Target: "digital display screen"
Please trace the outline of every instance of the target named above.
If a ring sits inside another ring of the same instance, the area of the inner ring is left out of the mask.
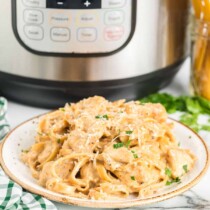
[[[47,8],[66,9],[96,9],[101,8],[101,0],[47,0]]]

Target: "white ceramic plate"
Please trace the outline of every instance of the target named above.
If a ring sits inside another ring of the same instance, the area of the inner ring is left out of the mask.
[[[180,143],[182,148],[186,148],[191,150],[198,158],[196,162],[195,166],[182,180],[180,184],[174,184],[169,187],[166,187],[157,194],[144,198],[131,198],[122,200],[114,201],[97,201],[82,199],[74,198],[56,193],[50,191],[38,185],[36,181],[32,176],[28,168],[21,162],[19,158],[22,150],[29,148],[34,142],[36,131],[37,124],[39,120],[40,116],[24,122],[13,130],[7,135],[2,144],[0,150],[0,160],[3,168],[7,175],[12,179],[19,184],[24,188],[29,191],[43,196],[51,200],[61,202],[72,205],[89,207],[102,208],[122,208],[134,206],[139,206],[165,200],[175,196],[187,190],[196,184],[200,180],[207,170],[209,163],[209,155],[207,147],[204,141],[195,133],[192,130],[180,123],[171,119],[168,120],[175,124],[173,132],[176,138]]]

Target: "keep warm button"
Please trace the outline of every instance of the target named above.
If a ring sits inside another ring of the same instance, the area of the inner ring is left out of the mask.
[[[70,40],[70,30],[67,28],[61,28],[55,27],[51,29],[51,38],[53,41],[60,42],[66,42]]]
[[[115,41],[119,40],[123,37],[124,33],[124,28],[120,26],[111,26],[113,27],[109,27],[105,29],[105,40],[110,41]]]

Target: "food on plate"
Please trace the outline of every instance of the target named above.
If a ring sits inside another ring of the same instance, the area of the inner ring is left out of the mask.
[[[41,119],[38,125],[37,131],[36,142],[28,151],[23,151],[21,158],[24,163],[28,165],[33,176],[38,182],[42,186],[52,191],[73,197],[99,200],[116,199],[120,199],[125,198],[131,195],[143,197],[153,194],[164,187],[181,182],[182,177],[192,169],[195,163],[196,159],[192,152],[188,150],[180,148],[179,141],[175,139],[172,133],[173,124],[167,122],[167,114],[164,107],[160,104],[142,103],[135,101],[126,102],[122,100],[111,102],[102,97],[94,96],[83,100],[77,103],[66,104],[65,107],[45,115]]]

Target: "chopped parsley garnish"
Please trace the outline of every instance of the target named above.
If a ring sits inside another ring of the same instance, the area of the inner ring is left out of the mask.
[[[134,132],[132,131],[127,131],[125,133],[128,135],[130,135]]]
[[[117,143],[113,145],[113,148],[116,149],[120,148],[124,146],[124,143],[120,142],[121,143]]]
[[[60,112],[61,111],[65,112],[65,108],[60,108]]]
[[[169,168],[165,168],[165,175],[168,175],[166,176],[171,177],[172,173],[170,169]]]
[[[107,120],[109,119],[108,116],[109,115],[103,115],[103,118]]]
[[[185,172],[186,174],[188,171],[188,165],[183,165],[183,169]]]
[[[136,160],[138,157],[138,155],[137,154],[133,154],[133,156]]]
[[[166,184],[168,186],[174,183],[179,183],[181,181],[179,177],[174,178],[170,177],[172,176],[172,173],[170,169],[169,168],[165,168],[165,174],[171,179],[167,181]]]
[[[28,150],[21,150],[22,153],[28,153],[30,151]]]
[[[61,140],[59,139],[57,139],[57,143],[60,144],[61,142]]]
[[[180,183],[180,181],[181,181],[179,177],[174,178],[176,179],[172,179],[166,182],[166,186],[168,186],[174,183]]]
[[[178,146],[179,148],[181,144],[181,143],[179,141]]]
[[[98,115],[94,117],[97,119],[104,119],[108,120],[108,118],[109,120],[108,115]]]
[[[135,176],[131,176],[131,178],[130,176],[131,180],[135,181]]]
[[[174,182],[179,183],[177,182],[181,182],[181,179],[178,177],[177,176],[174,180],[173,178]]]
[[[114,144],[113,147],[115,149],[116,149],[126,146],[124,147],[128,148],[131,142],[130,140],[124,143],[122,142]]]
[[[136,159],[139,158],[138,154],[136,154],[136,151],[132,150],[131,149],[131,153],[132,153],[134,158]]]

